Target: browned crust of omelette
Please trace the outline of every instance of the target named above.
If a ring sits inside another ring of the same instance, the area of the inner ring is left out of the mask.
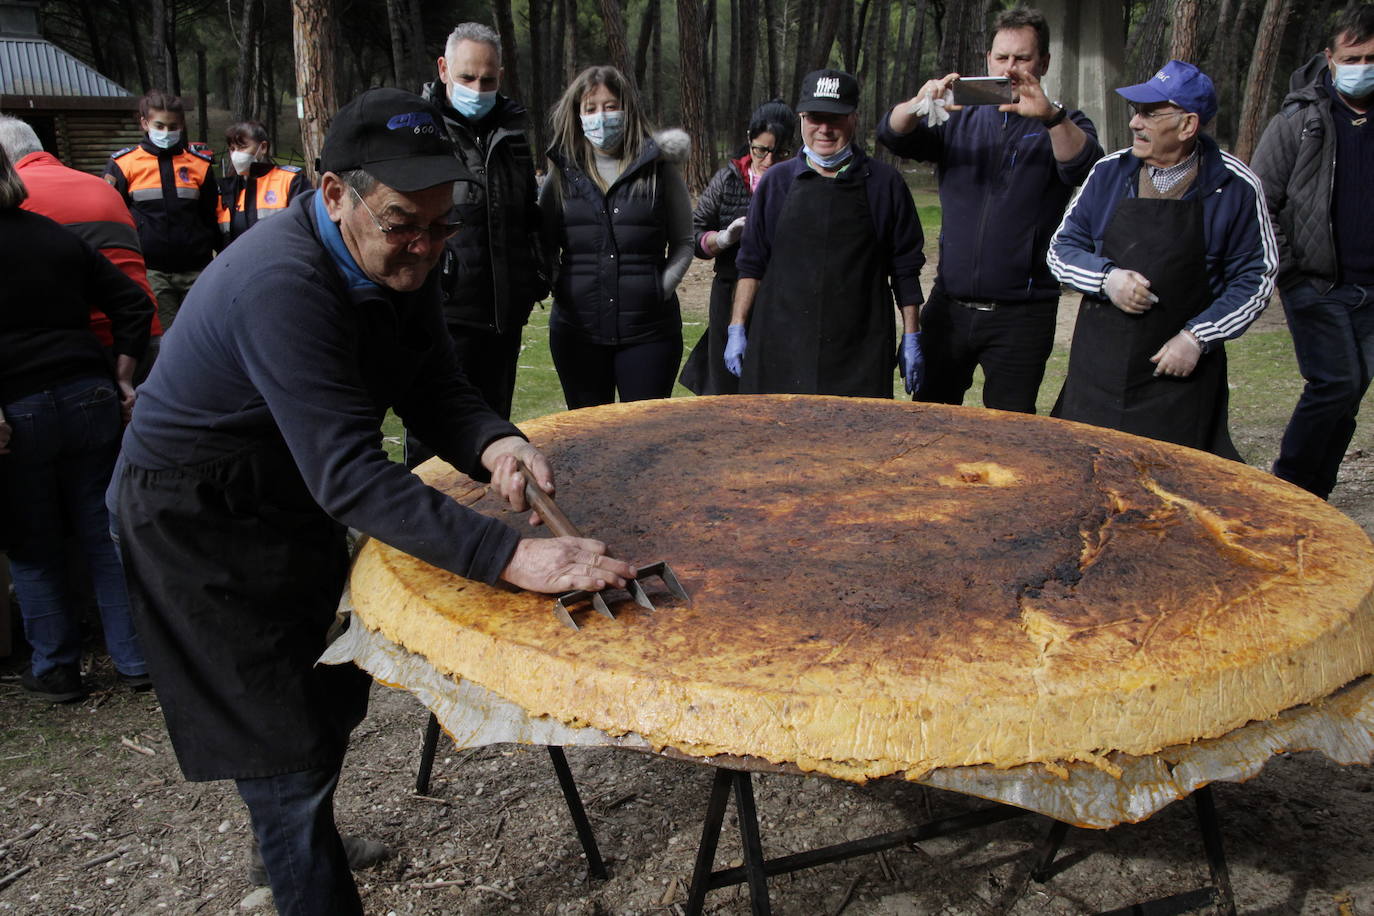
[[[1355,523],[1322,501],[1254,469],[1196,451],[1088,426],[994,411],[845,398],[744,396],[631,403],[548,416],[522,425],[558,470],[560,505],[581,528],[633,563],[669,560],[694,600],[685,608],[663,595],[653,615],[622,599],[618,622],[582,613],[577,634],[554,620],[549,596],[505,591],[462,579],[373,541],[360,552],[351,579],[354,606],[365,624],[452,674],[481,684],[537,715],[646,739],[694,755],[752,755],[853,780],[902,773],[913,779],[938,766],[1093,760],[1113,751],[1141,755],[1231,730],[1319,697],[1374,669],[1374,546]],[[482,511],[525,526],[467,478],[433,461],[426,469],[435,485]]]

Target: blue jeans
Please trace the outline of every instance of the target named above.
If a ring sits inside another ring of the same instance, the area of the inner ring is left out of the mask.
[[[35,677],[79,662],[81,646],[80,621],[67,593],[64,539],[69,532],[75,535],[85,556],[104,629],[107,650],[121,674],[145,674],[146,666],[131,619],[123,572],[110,536],[104,498],[119,445],[121,430],[119,400],[113,384],[105,378],[88,378],[64,383],[3,405],[4,415],[13,428],[10,455],[0,458],[5,464],[1,502],[13,516],[15,543],[9,554],[15,589],[20,603],[26,637],[33,649],[31,664]]]
[[[333,799],[343,760],[338,765],[271,776],[236,780],[237,789],[248,807],[278,912],[283,916],[361,916],[363,910],[334,818]]]
[[[1305,281],[1281,293],[1299,367],[1306,384],[1285,431],[1273,474],[1326,499],[1336,484],[1339,467],[1355,431],[1360,401],[1369,387],[1374,366],[1374,286],[1349,284],[1338,286],[1323,294]]]

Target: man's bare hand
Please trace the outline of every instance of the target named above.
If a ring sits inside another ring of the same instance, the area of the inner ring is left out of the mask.
[[[558,537],[554,538],[527,538],[520,541],[501,578],[512,585],[531,591],[554,594],[575,590],[599,591],[607,587],[623,587],[627,580],[634,578],[634,568],[623,561],[610,557],[603,542],[587,538]]]
[[[1039,79],[1033,71],[1030,64],[1012,67],[1007,74],[1018,97],[1016,102],[999,106],[998,111],[1003,112],[1014,113],[1030,119],[1045,120],[1053,115],[1057,109],[1044,93]]]
[[[1187,377],[1193,372],[1202,354],[1201,346],[1193,335],[1186,330],[1182,330],[1168,341],[1164,345],[1150,360],[1157,365],[1153,375],[1160,376]]]
[[[1104,291],[1115,306],[1129,314],[1142,314],[1150,309],[1158,301],[1158,297],[1150,291],[1150,281],[1138,272],[1115,267],[1107,276],[1104,285]]]
[[[12,427],[8,423],[4,421],[3,414],[0,414],[0,454],[8,454],[9,450],[8,446],[13,432]]]
[[[493,442],[484,450],[481,460],[483,465],[492,475],[491,488],[509,503],[515,511],[522,512],[530,508],[525,496],[525,478],[519,468],[519,460],[529,467],[541,489],[552,496],[555,492],[554,472],[546,458],[537,448],[527,441],[517,436],[508,436]],[[532,513],[529,520],[532,526],[542,523],[536,512]]]

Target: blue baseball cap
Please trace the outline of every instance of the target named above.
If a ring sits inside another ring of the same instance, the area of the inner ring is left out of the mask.
[[[1130,102],[1142,104],[1169,102],[1188,112],[1197,114],[1204,125],[1210,122],[1218,110],[1217,96],[1212,82],[1209,77],[1194,65],[1177,60],[1170,60],[1146,82],[1117,89],[1117,93]]]

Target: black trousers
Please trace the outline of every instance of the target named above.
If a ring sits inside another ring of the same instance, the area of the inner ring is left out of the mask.
[[[488,405],[505,419],[510,419],[515,388],[518,360],[522,343],[522,328],[510,329],[500,334],[488,333],[475,329],[450,325],[449,330],[458,359],[469,381],[478,388]],[[404,463],[407,468],[412,469],[436,454],[407,429],[404,438]]]
[[[568,408],[575,409],[614,403],[618,392],[621,402],[670,397],[678,371],[683,345],[680,330],[675,337],[637,344],[607,345],[587,343],[551,321],[550,330],[550,348]]]
[[[981,310],[962,305],[936,285],[921,312],[922,342],[926,363],[924,380],[913,400],[959,405],[972,384],[975,367],[984,371],[983,406],[990,408],[1035,414],[1037,395],[1054,341],[1058,299],[997,304],[995,309]]]

